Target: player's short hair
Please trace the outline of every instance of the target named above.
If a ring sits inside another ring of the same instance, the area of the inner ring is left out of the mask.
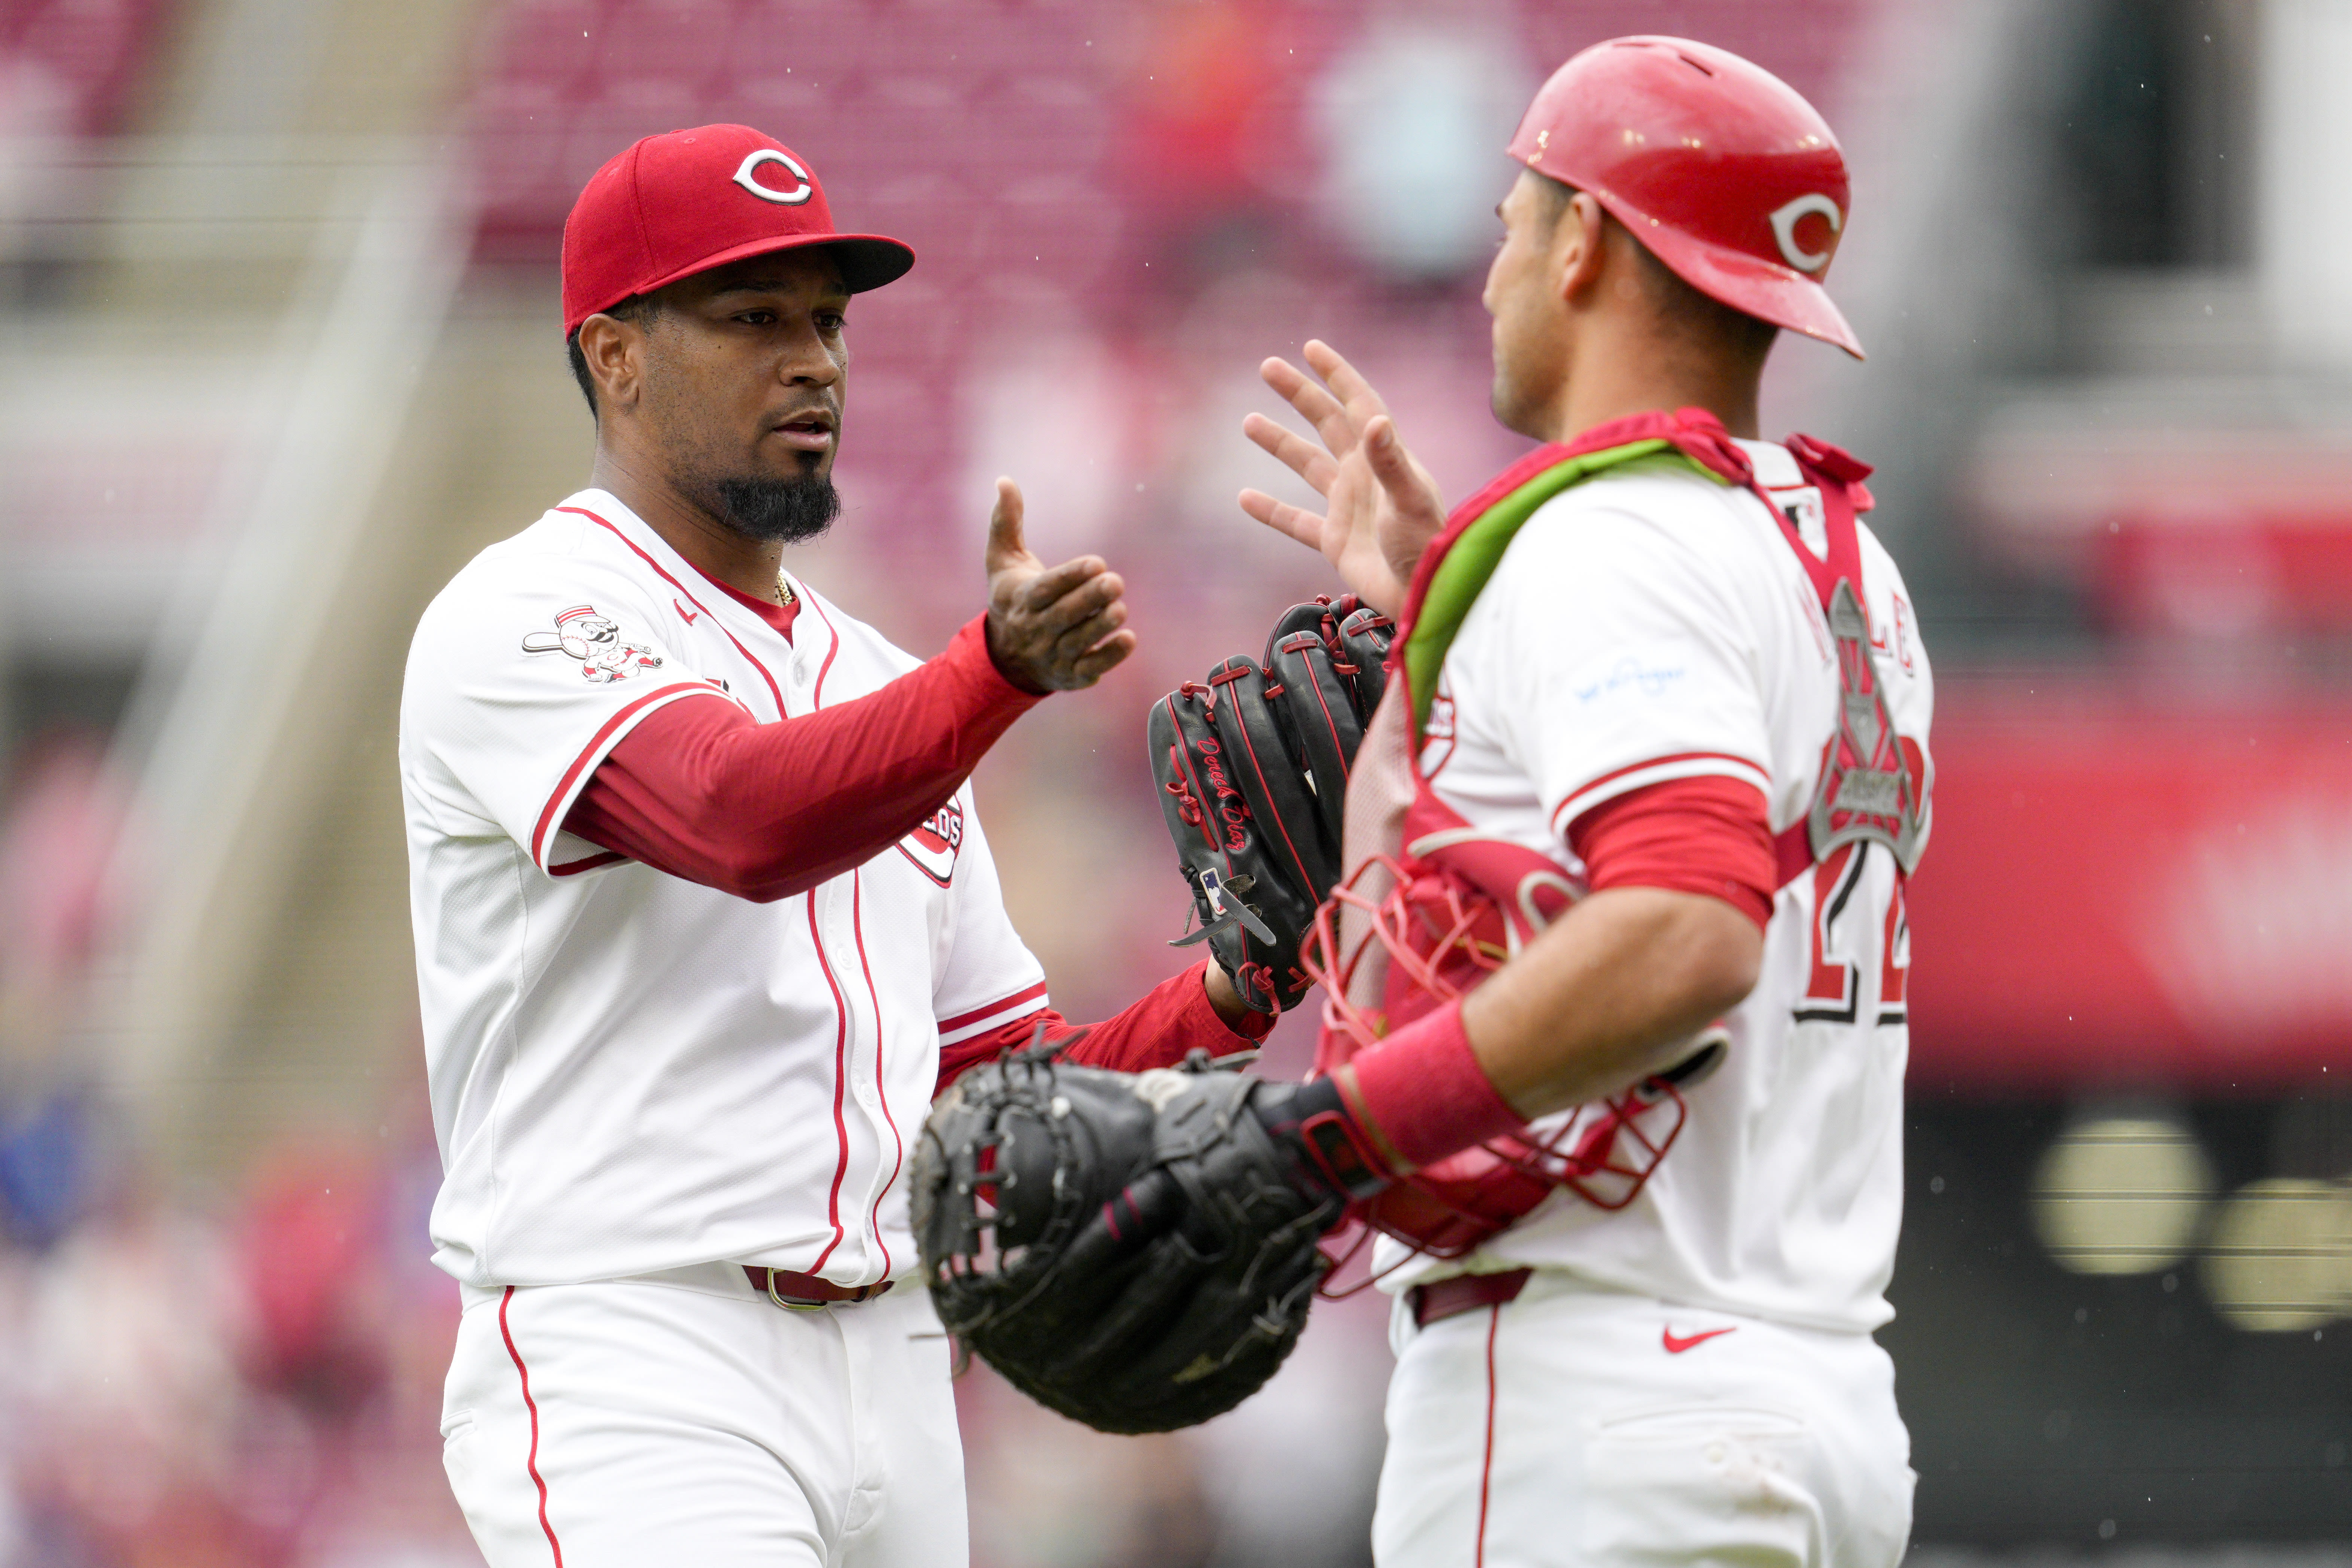
[[[1742,358],[1760,362],[1775,342],[1780,328],[1707,296],[1670,270],[1631,229],[1624,229],[1640,258],[1645,287],[1661,317],[1695,340],[1719,343]],[[1576,192],[1572,186],[1533,171],[1539,199],[1538,220],[1548,232],[1556,227]],[[1614,216],[1603,212],[1603,226],[1625,228]]]
[[[565,339],[570,367],[593,417],[598,412],[594,383],[579,343],[579,330],[576,326]],[[660,306],[656,295],[647,294],[630,297],[598,312],[624,321],[644,322],[658,312]]]
[[[1533,181],[1538,199],[1538,216],[1545,233],[1549,235],[1554,230],[1576,192],[1572,186],[1531,169],[1527,172]]]
[[[1650,296],[1662,317],[1693,340],[1720,344],[1745,361],[1760,363],[1777,339],[1780,327],[1709,297],[1672,271],[1629,229]]]

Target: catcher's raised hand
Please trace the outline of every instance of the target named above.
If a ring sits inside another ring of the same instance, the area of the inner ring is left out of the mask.
[[[1382,400],[1370,383],[1333,349],[1319,341],[1308,342],[1305,356],[1322,384],[1280,358],[1269,358],[1261,366],[1262,378],[1315,426],[1321,446],[1255,412],[1244,420],[1244,435],[1305,479],[1327,501],[1320,515],[1252,489],[1240,492],[1239,504],[1250,517],[1321,552],[1362,600],[1391,616],[1400,613],[1413,570],[1427,542],[1444,527],[1444,507],[1432,479],[1406,450]]]
[[[1019,488],[1010,478],[999,478],[985,554],[989,588],[987,638],[991,658],[1010,682],[1034,692],[1081,689],[1092,685],[1136,647],[1136,634],[1125,628],[1124,581],[1098,556],[1083,556],[1050,568],[1026,548],[1023,534],[1024,502]]]

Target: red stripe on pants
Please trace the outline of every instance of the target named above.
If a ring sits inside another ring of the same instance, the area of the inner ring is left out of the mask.
[[[1495,1351],[1502,1303],[1496,1303],[1490,1310],[1490,1325],[1486,1352],[1488,1388],[1485,1447],[1479,1492],[1478,1522],[1474,1561],[1475,1568],[1483,1568],[1493,1458],[1497,1388],[1496,1373]]]
[[[528,1371],[517,1347],[509,1324],[508,1311],[516,1288],[508,1286],[501,1299],[499,1320],[502,1337],[518,1373],[522,1394],[530,1417],[530,1439],[526,1467],[539,1495],[539,1519],[551,1548],[555,1568],[562,1568],[562,1559],[561,1546],[548,1516],[548,1489],[538,1468],[536,1460],[540,1436],[538,1413],[530,1388]]]

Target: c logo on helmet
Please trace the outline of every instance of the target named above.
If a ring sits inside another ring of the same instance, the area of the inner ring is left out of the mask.
[[[1813,252],[1801,249],[1795,239],[1795,226],[1805,216],[1817,214],[1824,217],[1832,237],[1842,231],[1842,214],[1836,203],[1825,195],[1815,193],[1797,197],[1769,214],[1769,221],[1780,253],[1790,267],[1806,273],[1818,272],[1829,263],[1833,247]]]
[[[760,199],[781,205],[799,205],[810,199],[814,191],[808,172],[785,153],[775,149],[758,149],[747,155],[733,176],[733,182]],[[801,181],[798,187],[790,191],[778,191],[758,183],[753,177],[755,170],[767,163],[782,164]],[[1789,247],[1784,239],[1782,247],[1785,252]]]

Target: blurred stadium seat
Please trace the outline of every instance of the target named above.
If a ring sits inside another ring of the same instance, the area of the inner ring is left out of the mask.
[[[62,89],[66,106],[59,129],[83,136],[116,130],[145,58],[143,51],[169,7],[164,0],[17,0],[0,14],[0,68],[36,68]]]

